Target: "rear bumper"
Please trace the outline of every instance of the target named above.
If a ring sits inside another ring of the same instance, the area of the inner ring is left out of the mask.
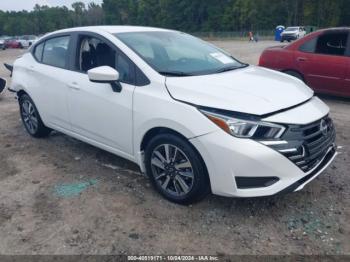
[[[12,89],[9,87],[8,86],[8,90],[13,93],[17,93],[17,91]]]

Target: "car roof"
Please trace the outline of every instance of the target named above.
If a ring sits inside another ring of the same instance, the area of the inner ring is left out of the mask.
[[[65,29],[53,32],[54,33],[82,31],[102,31],[107,32],[113,34],[119,33],[136,32],[141,32],[168,31],[172,31],[165,29],[152,27],[134,26],[88,26],[86,27],[78,27]]]
[[[319,32],[323,32],[338,31],[349,31],[350,29],[350,27],[333,27],[335,28],[331,28],[321,29],[317,31]]]

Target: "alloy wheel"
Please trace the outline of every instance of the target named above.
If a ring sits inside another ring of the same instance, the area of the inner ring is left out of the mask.
[[[190,192],[193,186],[194,182],[194,174],[193,170],[192,165],[185,153],[175,145],[167,144],[162,144],[154,149],[151,157],[151,161],[152,175],[154,176],[156,183],[160,186],[162,190],[173,196],[179,197],[184,196]]]
[[[39,123],[37,114],[33,104],[28,100],[23,101],[21,111],[21,112],[23,119],[23,121],[27,129],[31,134],[35,134],[37,132]]]

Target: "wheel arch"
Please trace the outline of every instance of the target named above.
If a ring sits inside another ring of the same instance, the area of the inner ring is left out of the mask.
[[[188,141],[188,139],[183,135],[179,132],[173,129],[166,127],[153,127],[145,133],[141,141],[140,148],[141,151],[144,151],[151,140],[151,139],[160,134],[171,134],[176,135]]]
[[[43,114],[43,109],[42,111],[41,105],[38,105],[35,100],[33,96],[32,97],[31,92],[28,92],[28,90],[24,88],[21,88],[16,91],[16,94],[18,102],[19,102],[19,100],[22,95],[26,95],[30,97],[33,101],[41,119],[45,125],[47,125],[47,121],[46,120],[45,114]]]
[[[31,96],[27,93],[29,92],[27,92],[23,89],[19,89],[21,90],[17,91],[17,95],[18,99],[23,95],[25,94],[29,96],[30,98]]]
[[[304,74],[299,71],[300,70],[294,69],[283,69],[281,72],[288,74],[287,72],[294,72],[298,74],[302,77],[302,80],[305,84],[306,82],[306,80]]]
[[[202,163],[209,181],[210,187],[211,189],[211,183],[209,174],[208,169],[204,160],[204,159],[199,151],[196,147],[196,146],[192,144],[190,140],[185,136],[179,132],[171,128],[167,127],[153,127],[146,132],[143,137],[139,148],[140,152],[144,152],[149,142],[156,136],[160,134],[172,134],[178,136],[188,142],[189,144],[198,155]]]

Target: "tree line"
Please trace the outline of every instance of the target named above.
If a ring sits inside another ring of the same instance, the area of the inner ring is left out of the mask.
[[[52,7],[36,5],[32,11],[6,12],[0,10],[0,35],[6,35],[41,34],[63,28],[80,26],[109,24],[118,25],[133,25],[154,26],[175,29],[190,32],[207,32],[261,30],[272,30],[278,25],[310,25],[319,27],[350,26],[350,0],[344,0],[103,0],[102,6],[92,3],[86,5],[80,1],[75,3],[70,7]]]

